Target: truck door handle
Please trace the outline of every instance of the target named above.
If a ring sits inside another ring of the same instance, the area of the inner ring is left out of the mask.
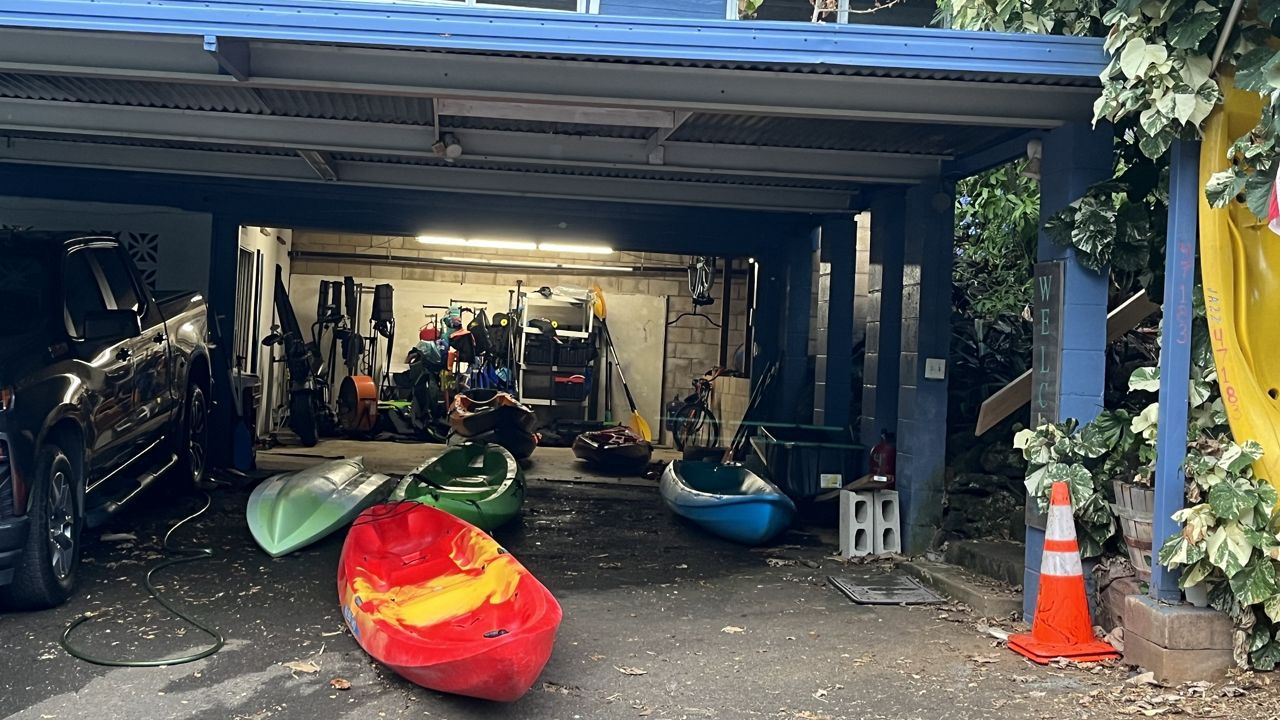
[[[122,362],[126,361],[130,359],[132,355],[132,351],[128,348],[121,348],[117,351],[115,356],[117,360]]]

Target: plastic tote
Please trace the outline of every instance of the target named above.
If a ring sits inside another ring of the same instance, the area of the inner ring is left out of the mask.
[[[762,428],[760,433],[751,439],[752,447],[761,458],[772,482],[794,499],[808,499],[825,491],[836,489],[862,476],[866,448],[856,442],[851,430],[789,426],[785,427]]]

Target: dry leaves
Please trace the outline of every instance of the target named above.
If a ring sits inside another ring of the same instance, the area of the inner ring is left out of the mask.
[[[347,679],[340,677],[332,678],[329,683],[332,688],[342,691],[350,690],[353,684]]]
[[[633,676],[647,675],[647,670],[642,669],[630,666],[614,666],[616,670],[625,675]]]
[[[320,667],[313,662],[309,661],[293,661],[291,662],[282,663],[283,666],[289,669],[293,672],[298,672],[310,674],[318,673]]]
[[[990,654],[986,655],[974,655],[967,658],[971,661],[980,665],[987,664],[994,664],[1000,662],[1002,656],[998,654]]]
[[[721,632],[727,634],[740,634],[745,632],[744,628],[735,626],[727,626],[723,628],[722,627]]]
[[[767,558],[766,561],[767,565],[771,567],[779,567],[794,566],[798,564],[795,560],[779,558]]]

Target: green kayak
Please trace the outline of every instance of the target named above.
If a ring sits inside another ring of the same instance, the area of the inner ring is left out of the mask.
[[[513,456],[499,445],[468,442],[445,449],[442,454],[406,475],[391,498],[410,500],[433,506],[487,531],[499,527],[519,515],[524,501],[525,489],[523,473]]]
[[[247,521],[253,537],[269,555],[278,557],[310,544],[347,525],[363,510],[385,499],[394,487],[394,479],[384,474],[368,472],[364,469],[362,457],[320,463],[306,469],[274,476],[262,482],[251,493],[246,510]]]

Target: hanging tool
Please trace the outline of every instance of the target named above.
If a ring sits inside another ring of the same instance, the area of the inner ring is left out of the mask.
[[[640,414],[633,396],[628,385],[606,322],[607,310],[603,290],[597,285],[591,289],[593,315],[600,321],[603,337],[629,404],[631,411],[629,426],[639,434],[647,441],[651,441],[653,437],[651,429],[647,422]]]

